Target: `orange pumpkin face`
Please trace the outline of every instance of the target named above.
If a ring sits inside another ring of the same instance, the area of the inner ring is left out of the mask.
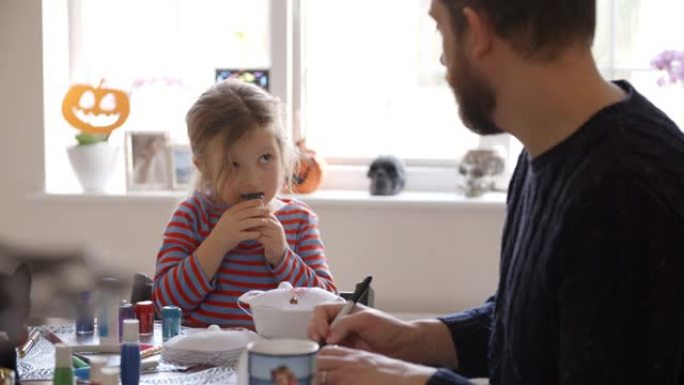
[[[307,148],[306,147],[303,141],[296,143],[300,153],[300,156],[298,166],[295,173],[294,172],[292,190],[296,193],[310,193],[316,190],[322,183],[324,174],[324,163],[323,159],[317,156],[315,152]]]
[[[101,83],[98,87],[94,87],[84,84],[76,84],[71,87],[64,98],[62,106],[62,113],[67,122],[76,128],[84,132],[94,134],[108,134],[115,129],[119,127],[124,123],[128,116],[130,111],[129,99],[126,92],[114,89],[104,88]]]

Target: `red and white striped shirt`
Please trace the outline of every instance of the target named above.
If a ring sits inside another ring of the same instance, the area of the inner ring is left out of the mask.
[[[265,258],[263,247],[257,240],[245,241],[226,254],[214,277],[206,277],[194,252],[210,233],[228,206],[214,204],[200,193],[196,192],[177,207],[164,232],[163,242],[157,257],[153,293],[153,300],[158,310],[163,306],[174,305],[182,308],[184,324],[203,327],[214,324],[224,327],[241,327],[254,328],[252,317],[237,307],[237,298],[245,292],[256,289],[261,290],[275,289],[280,282],[288,281],[295,287],[319,287],[333,292],[337,291],[324,254],[324,249],[317,226],[317,215],[303,202],[293,199],[280,199],[285,204],[274,213],[284,228],[288,248],[282,261],[278,266],[272,267]]]

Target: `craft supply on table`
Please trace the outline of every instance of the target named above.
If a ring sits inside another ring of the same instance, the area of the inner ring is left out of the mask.
[[[144,349],[143,350],[141,346],[141,358],[144,359],[162,353],[163,349],[161,346],[152,346],[152,347]]]
[[[334,327],[338,321],[338,320],[347,315],[352,311],[356,304],[368,289],[370,284],[372,280],[372,276],[367,276],[360,284],[356,286],[356,289],[351,298],[347,301],[343,307],[338,313],[333,321],[330,326],[330,329]]]
[[[236,361],[226,361],[224,366],[219,366],[202,364],[190,365],[180,365],[164,359],[161,354],[155,354],[141,360],[140,385],[237,385],[237,374],[233,365]],[[91,360],[90,377],[93,373],[92,364],[93,360],[102,359],[106,361],[106,369],[120,366],[120,345],[98,345],[98,332],[90,335],[80,335],[76,333],[74,323],[45,326],[53,335],[72,347],[72,352],[77,351]],[[55,351],[54,345],[41,335],[38,341],[25,358],[19,359],[17,373],[23,381],[52,381],[54,373]],[[148,351],[152,353],[160,350],[162,343],[162,322],[155,322],[153,335],[148,338],[150,343],[140,344],[141,356]],[[182,325],[179,337],[206,332],[207,328],[189,328]],[[254,332],[244,329],[226,329],[225,331],[240,331],[258,338]],[[83,380],[78,380],[77,385],[90,385]],[[234,341],[226,349],[234,347]],[[79,344],[88,344],[85,348]]]
[[[72,354],[70,347],[61,343],[55,344],[55,361],[53,383],[55,385],[74,385],[74,373],[72,367]]]
[[[79,334],[89,334],[94,332],[95,324],[94,306],[91,292],[87,291],[84,291],[79,293],[79,295],[76,304],[77,315],[76,316],[76,332]]]
[[[75,354],[72,351],[72,362],[73,368],[77,369],[80,368],[89,367],[89,364],[84,360],[80,358]]]
[[[223,366],[235,364],[239,356],[249,342],[256,341],[262,339],[255,333],[246,329],[223,330],[216,325],[212,325],[205,330],[186,335],[179,335],[167,341],[164,345],[162,355],[165,361],[181,366],[204,365]]]
[[[64,341],[58,336],[54,333],[46,326],[40,326],[38,328],[41,335],[53,344],[64,343]]]
[[[140,301],[135,304],[134,308],[136,316],[139,322],[139,335],[144,336],[151,335],[154,330],[154,305],[152,301]]]
[[[30,350],[35,344],[37,340],[40,336],[40,332],[38,328],[32,328],[29,333],[29,336],[26,342],[18,349],[19,357],[24,357]]]
[[[176,306],[164,306],[162,309],[162,333],[163,341],[167,341],[167,340],[180,334],[180,330],[181,324],[182,313],[180,308]]]
[[[119,379],[120,369],[115,367],[106,367],[101,369],[101,385],[119,385]]]
[[[123,334],[123,321],[126,319],[135,319],[136,316],[133,305],[123,300],[119,307],[119,341],[121,341]]]
[[[121,379],[122,385],[138,385],[140,381],[141,369],[141,361],[139,341],[139,324],[138,320],[132,320],[124,320],[124,332],[121,350],[120,362],[121,374]]]
[[[119,300],[117,290],[119,283],[117,279],[113,278],[103,278],[100,283],[99,304],[100,308],[98,313],[97,326],[100,342],[100,344],[109,345],[115,344],[119,342],[119,330],[118,314]]]
[[[102,369],[105,368],[108,360],[104,357],[94,356],[90,358],[90,367],[89,380],[93,383],[102,384],[103,378],[102,373]]]
[[[345,304],[333,320],[330,326],[331,330],[341,318],[351,313],[355,306],[368,290],[370,286],[372,280],[372,276],[367,276],[363,281],[357,284],[354,292],[349,300],[347,300]],[[321,348],[327,345],[324,339],[323,341],[319,341],[319,345]]]

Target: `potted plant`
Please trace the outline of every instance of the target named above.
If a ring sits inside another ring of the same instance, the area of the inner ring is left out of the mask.
[[[122,125],[127,119],[130,109],[128,94],[124,91],[104,87],[102,80],[99,85],[95,87],[87,84],[75,84],[71,86],[64,98],[62,106],[62,113],[67,122],[80,132],[75,136],[77,144],[67,148],[69,160],[84,191],[100,193],[104,191],[113,174],[117,162],[119,147],[108,142],[111,132]]]

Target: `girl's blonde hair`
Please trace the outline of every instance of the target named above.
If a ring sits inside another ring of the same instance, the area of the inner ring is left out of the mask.
[[[222,185],[229,170],[228,150],[249,131],[267,127],[273,131],[280,152],[281,166],[285,180],[282,182],[291,188],[292,175],[296,166],[296,151],[286,134],[280,118],[280,102],[269,93],[255,85],[230,79],[216,84],[203,93],[188,111],[186,121],[193,158],[198,165],[200,174],[196,184],[196,190],[208,194],[213,197],[219,197],[218,186]],[[223,140],[224,152],[221,171],[210,178],[211,172],[208,155],[209,144],[217,140]]]

